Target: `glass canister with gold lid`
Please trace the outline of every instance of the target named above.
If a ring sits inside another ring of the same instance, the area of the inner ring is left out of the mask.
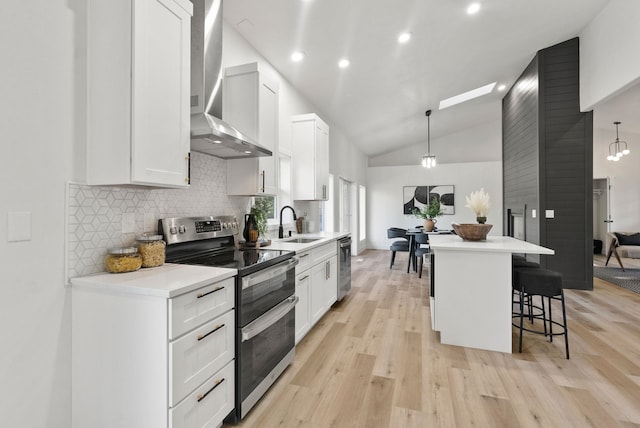
[[[119,247],[115,248],[110,248],[105,258],[105,267],[108,272],[113,273],[119,273],[132,272],[138,270],[142,265],[142,258],[135,247]]]
[[[166,245],[162,235],[143,235],[136,238],[138,250],[142,257],[142,267],[146,268],[151,267],[155,267],[163,265],[165,261],[165,249]]]

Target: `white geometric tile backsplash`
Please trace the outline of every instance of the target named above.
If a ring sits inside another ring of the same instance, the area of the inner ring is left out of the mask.
[[[106,186],[90,186],[74,183],[68,183],[67,202],[67,278],[100,272],[104,272],[104,258],[109,248],[130,245],[135,242],[135,237],[145,232],[157,232],[157,219],[172,217],[208,215],[234,215],[240,220],[249,206],[250,197],[235,197],[226,195],[226,161],[215,157],[191,152],[191,186],[187,189],[164,189]],[[134,233],[122,233],[122,213],[134,213],[136,228]],[[151,230],[144,230],[145,218],[153,217],[153,225]]]

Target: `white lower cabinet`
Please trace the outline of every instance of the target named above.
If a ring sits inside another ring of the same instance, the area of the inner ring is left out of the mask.
[[[334,241],[298,255],[301,261],[296,268],[296,295],[300,298],[296,307],[296,342],[297,344],[323,316],[337,300],[337,248]]]
[[[167,284],[158,285],[158,293],[151,291],[154,280],[161,282],[172,274],[172,269],[183,269],[165,266],[157,268],[158,276],[144,270],[127,274],[108,274],[72,279],[72,424],[74,428],[98,427],[141,428],[199,428],[220,426],[225,416],[234,408],[235,320],[234,300],[235,278],[205,281],[199,278],[194,286],[180,274],[176,274],[177,282],[190,292],[176,291],[164,297]],[[143,285],[143,292],[123,292],[119,286],[137,282]]]
[[[311,279],[309,270],[306,270],[296,276],[296,295],[299,299],[295,309],[295,343],[297,344],[307,333],[310,329],[311,325],[310,306],[310,287]]]
[[[203,384],[178,405],[170,410],[170,428],[186,428],[217,427],[225,417],[234,407],[234,365],[232,361]]]

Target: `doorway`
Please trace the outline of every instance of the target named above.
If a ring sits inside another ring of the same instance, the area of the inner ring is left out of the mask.
[[[352,232],[352,199],[351,182],[340,178],[340,232]]]
[[[606,254],[607,238],[607,234],[610,230],[612,219],[611,212],[610,193],[611,189],[609,176],[605,178],[597,178],[593,180],[593,226],[594,248],[594,253]]]

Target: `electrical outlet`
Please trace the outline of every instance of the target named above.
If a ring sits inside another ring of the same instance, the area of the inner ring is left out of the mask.
[[[536,218],[537,216],[537,211],[536,209],[532,209],[532,213],[531,211],[532,218]]]
[[[7,242],[31,241],[31,212],[9,212],[7,216],[7,223],[8,229]]]
[[[545,217],[548,218],[553,218],[555,217],[555,213],[554,210],[545,210]]]

